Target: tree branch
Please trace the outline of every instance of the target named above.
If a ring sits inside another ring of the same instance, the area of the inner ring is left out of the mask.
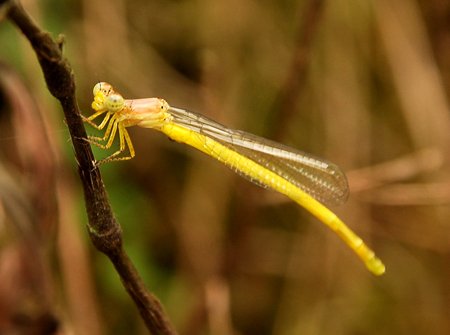
[[[94,163],[94,157],[89,144],[86,140],[86,134],[75,95],[75,84],[73,72],[69,62],[62,56],[62,38],[54,41],[49,33],[42,31],[22,7],[19,1],[0,0],[0,10],[6,11],[6,17],[17,26],[29,41],[35,52],[43,72],[47,86],[51,94],[60,101],[70,133],[78,165],[78,169],[83,188],[88,219],[88,229],[90,237],[95,247],[110,259],[118,273],[124,286],[136,305],[149,330],[153,334],[176,334],[158,299],[148,292],[134,266],[123,249],[121,228],[113,214],[99,170]]]

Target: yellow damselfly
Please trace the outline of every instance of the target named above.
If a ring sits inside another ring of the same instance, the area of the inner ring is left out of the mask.
[[[175,141],[187,144],[218,160],[257,184],[277,191],[287,196],[304,208],[335,232],[361,259],[372,273],[379,275],[385,273],[385,266],[369,247],[342,221],[330,210],[321,203],[332,204],[344,203],[348,195],[348,184],[344,173],[335,165],[275,142],[238,130],[232,130],[199,114],[170,106],[165,100],[157,98],[135,99],[126,100],[107,83],[102,82],[95,85],[93,90],[94,98],[92,106],[96,112],[84,120],[98,129],[106,129],[103,137],[89,137],[90,142],[104,149],[110,149],[117,134],[119,138],[119,149],[106,158],[97,162],[98,165],[107,162],[132,159],[136,154],[126,127],[137,126],[159,130]],[[92,121],[101,115],[105,115],[101,123],[97,125]]]

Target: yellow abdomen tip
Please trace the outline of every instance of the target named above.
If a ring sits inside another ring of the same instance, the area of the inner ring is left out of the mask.
[[[378,276],[382,275],[385,273],[386,269],[385,265],[383,263],[379,258],[375,257],[371,259],[366,263],[366,267],[374,274]]]

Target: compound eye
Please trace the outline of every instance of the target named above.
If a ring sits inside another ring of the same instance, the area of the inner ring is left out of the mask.
[[[109,95],[113,90],[111,85],[105,82],[100,82],[96,84],[93,89],[93,95],[95,96],[100,92],[106,95]]]
[[[113,94],[109,96],[108,96],[105,102],[106,107],[109,111],[114,112],[120,111],[123,107],[124,103],[124,101],[123,97],[119,94]]]

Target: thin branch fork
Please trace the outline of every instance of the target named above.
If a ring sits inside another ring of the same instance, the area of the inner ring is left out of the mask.
[[[87,136],[81,117],[75,94],[75,82],[73,72],[69,62],[62,56],[62,37],[55,41],[48,32],[42,31],[22,7],[19,1],[7,0],[0,0],[0,11],[18,28],[29,41],[35,52],[43,72],[48,89],[52,95],[60,101],[70,133],[74,149],[80,177],[83,188],[88,219],[88,229],[90,237],[95,247],[109,258],[117,271],[124,286],[136,305],[151,334],[158,334],[171,335],[176,333],[157,298],[147,291],[138,273],[123,248],[121,227],[116,220],[111,208],[99,169],[94,165],[94,157],[89,144],[86,140]]]

